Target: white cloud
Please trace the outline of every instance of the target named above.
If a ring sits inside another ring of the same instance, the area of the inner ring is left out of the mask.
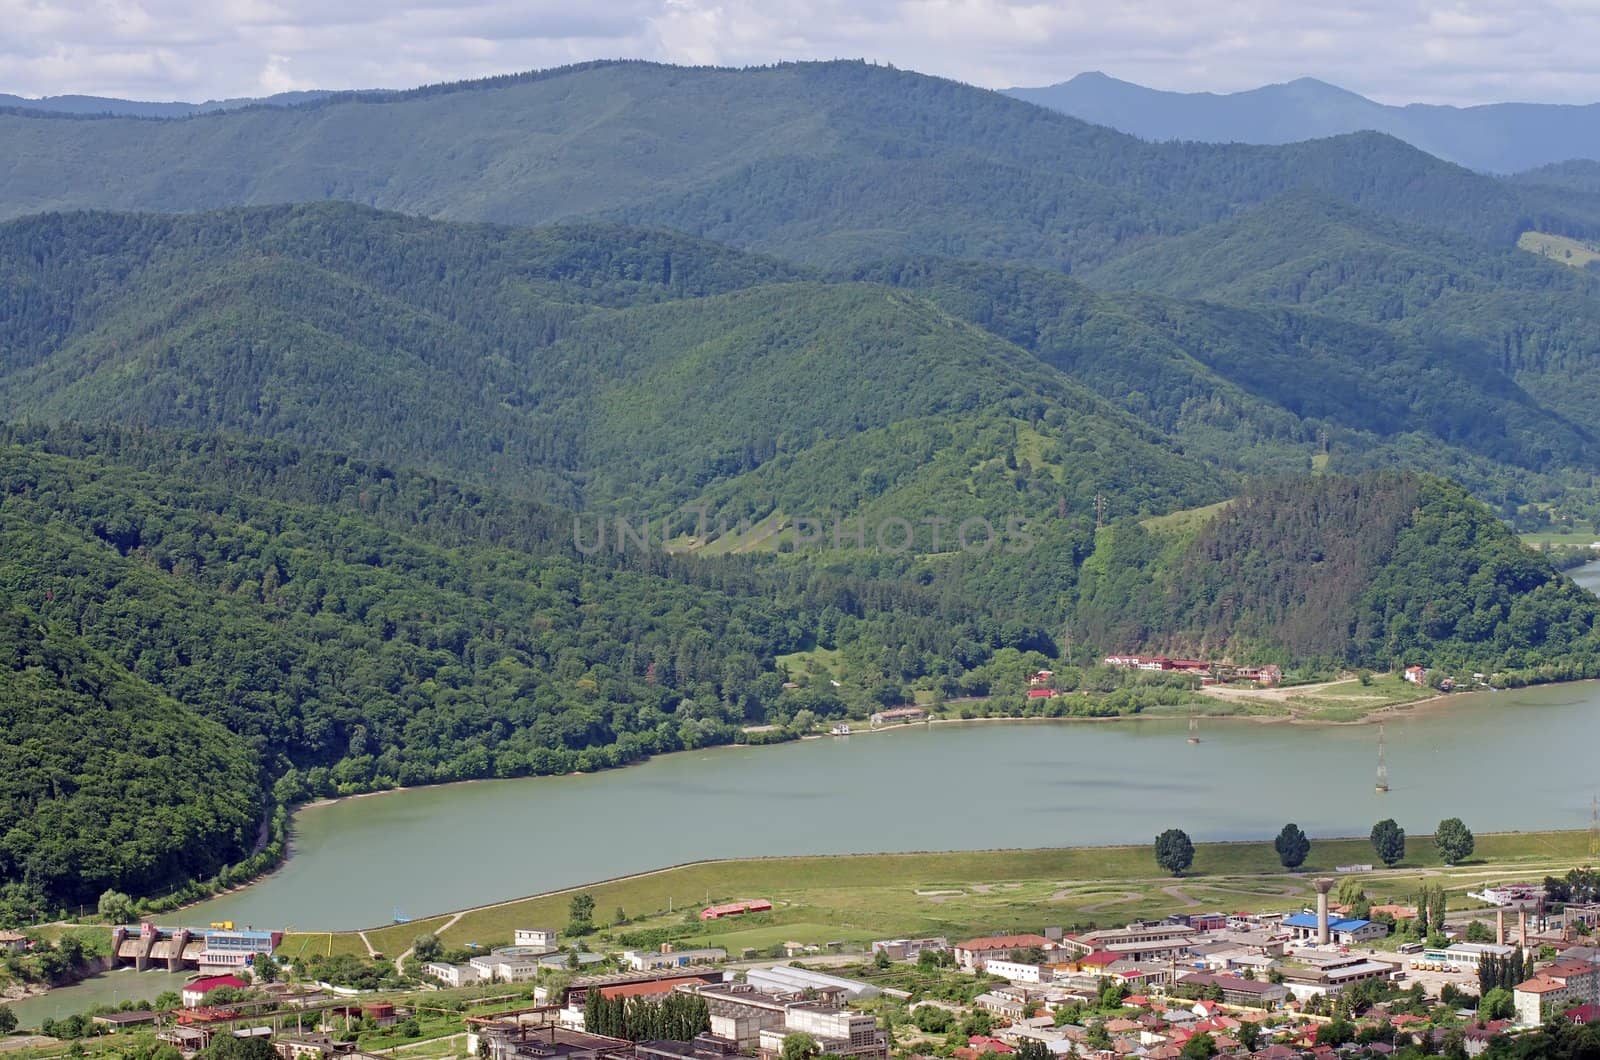
[[[216,98],[304,88],[396,87],[536,68],[591,58],[632,56],[687,63],[740,65],[803,58],[863,57],[994,87],[1054,82],[1091,68],[1165,89],[1230,91],[1309,74],[1384,100],[1468,103],[1513,98],[1576,102],[1600,101],[1600,78],[1591,57],[1600,52],[1600,3],[1591,0],[1345,0],[1337,5],[1309,5],[1291,0],[790,0],[247,0],[0,0],[0,90],[31,95],[77,92],[157,98]]]

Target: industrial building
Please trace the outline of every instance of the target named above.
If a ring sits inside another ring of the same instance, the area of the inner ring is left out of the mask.
[[[882,990],[871,984],[787,965],[778,965],[770,967],[750,969],[746,974],[746,981],[756,988],[776,994],[794,993],[808,990],[819,991],[835,991],[848,1000],[856,1001],[878,997]]]

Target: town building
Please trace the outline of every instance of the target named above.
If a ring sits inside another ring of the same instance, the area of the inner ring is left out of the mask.
[[[203,944],[198,955],[198,966],[202,968],[242,968],[253,964],[256,958],[272,954],[282,940],[282,933],[250,930],[212,929],[201,934]]]
[[[602,953],[570,951],[566,953],[555,952],[536,958],[539,968],[554,970],[567,970],[575,967],[579,969],[603,963],[606,959],[606,955]]]
[[[334,1057],[350,1056],[356,1052],[357,1045],[354,1041],[346,1042],[336,1040],[327,1034],[300,1034],[279,1036],[272,1042],[274,1050],[282,1060],[327,1060]]]
[[[1348,946],[1384,938],[1389,934],[1389,927],[1383,923],[1358,918],[1329,919],[1328,928],[1330,942]],[[1282,927],[1289,930],[1295,939],[1303,941],[1317,941],[1319,932],[1318,917],[1312,913],[1300,913],[1283,918]]]
[[[18,932],[7,930],[0,930],[0,952],[11,953],[19,953],[25,951],[27,944],[26,936]]]
[[[870,724],[874,727],[890,724],[900,724],[924,720],[927,716],[927,712],[924,708],[915,706],[903,706],[877,712],[871,715]]]
[[[1192,973],[1178,978],[1176,985],[1179,989],[1208,991],[1213,987],[1220,989],[1225,1004],[1269,1010],[1279,1007],[1291,994],[1286,986],[1261,980],[1252,980],[1228,974]]]
[[[633,1044],[625,1040],[590,1033],[546,1022],[527,1022],[519,1020],[500,1020],[478,1026],[469,1032],[469,1054],[488,1060],[624,1060],[633,1056]]]
[[[700,911],[699,918],[703,921],[715,920],[752,913],[769,912],[774,907],[769,899],[755,899],[719,904],[706,907]]]
[[[1476,972],[1479,964],[1484,957],[1509,958],[1515,952],[1515,948],[1509,945],[1490,943],[1457,943],[1442,949],[1426,949],[1419,959],[1428,963],[1448,965],[1460,969]]]
[[[1055,977],[1054,967],[1033,963],[993,958],[986,962],[984,970],[986,974],[999,977],[1017,983],[1030,983],[1037,984],[1051,982]]]
[[[761,1030],[759,1037],[759,1060],[781,1060],[784,1041],[792,1034],[803,1033],[813,1039],[823,1054],[867,1060],[886,1060],[888,1053],[887,1035],[878,1025],[876,1017],[869,1014],[823,1005],[801,1004],[787,1009],[784,1027]]]
[[[850,1000],[863,1000],[879,997],[881,990],[872,984],[788,965],[777,965],[768,967],[748,969],[745,980],[752,986],[775,993],[788,993],[809,991],[830,991]]]
[[[459,987],[479,982],[479,970],[471,964],[453,964],[445,962],[430,962],[423,967],[423,972],[450,987]]]
[[[965,971],[971,972],[983,969],[989,959],[1008,959],[1012,951],[1040,949],[1048,959],[1058,950],[1058,943],[1044,936],[1036,934],[1015,934],[975,938],[957,943],[953,949],[957,966]]]
[[[92,1022],[118,1031],[145,1024],[156,1023],[157,1013],[151,1010],[139,1010],[137,1011],[114,1011],[101,1013],[92,1017]]]
[[[1196,929],[1184,924],[1165,922],[1154,924],[1133,924],[1123,928],[1092,931],[1075,936],[1076,941],[1095,951],[1105,951],[1123,959],[1138,961],[1167,960],[1184,955],[1199,933]]]
[[[515,929],[513,940],[514,946],[535,948],[543,952],[551,952],[559,948],[559,937],[558,932],[552,929]]]
[[[1586,961],[1564,960],[1542,969],[1530,979],[1516,985],[1513,990],[1517,1023],[1525,1025],[1540,1025],[1552,1014],[1580,1005],[1600,1003],[1600,965]]]
[[[494,949],[490,953],[473,956],[468,962],[476,977],[473,981],[499,983],[522,982],[536,977],[543,959],[551,955],[535,946],[514,946]]]
[[[880,952],[885,953],[892,960],[916,960],[924,950],[940,952],[949,949],[948,940],[943,936],[917,939],[897,939],[876,941],[871,944],[871,950],[874,955]]]
[[[221,975],[201,978],[191,981],[184,986],[180,995],[183,1007],[194,1009],[206,1004],[207,996],[219,989],[242,990],[249,988],[249,981],[232,975]]]
[[[1296,956],[1297,964],[1280,966],[1283,983],[1295,997],[1303,1000],[1315,996],[1335,995],[1346,988],[1369,979],[1388,980],[1401,968],[1398,963],[1368,959],[1360,955],[1302,951]]]
[[[728,959],[726,950],[716,947],[677,950],[667,943],[659,951],[641,950],[623,951],[622,960],[629,968],[640,971],[720,962]]]

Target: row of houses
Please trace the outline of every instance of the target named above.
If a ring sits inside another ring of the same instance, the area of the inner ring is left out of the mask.
[[[1234,681],[1248,681],[1264,687],[1274,687],[1282,682],[1282,669],[1274,664],[1255,666],[1242,666],[1210,660],[1170,658],[1164,656],[1110,655],[1102,659],[1105,666],[1118,668],[1196,676],[1205,684]]]

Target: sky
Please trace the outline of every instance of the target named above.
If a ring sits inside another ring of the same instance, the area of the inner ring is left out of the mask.
[[[1600,0],[1345,0],[1335,5],[1283,0],[524,0],[0,0],[0,91],[29,96],[80,93],[152,100],[206,100],[306,89],[396,88],[556,66],[589,59],[629,57],[690,64],[749,65],[796,59],[863,58],[994,88],[1054,83],[1089,69],[1172,91],[1233,91],[1310,75],[1386,102],[1478,103],[1511,100],[1581,103],[1600,101]]]

